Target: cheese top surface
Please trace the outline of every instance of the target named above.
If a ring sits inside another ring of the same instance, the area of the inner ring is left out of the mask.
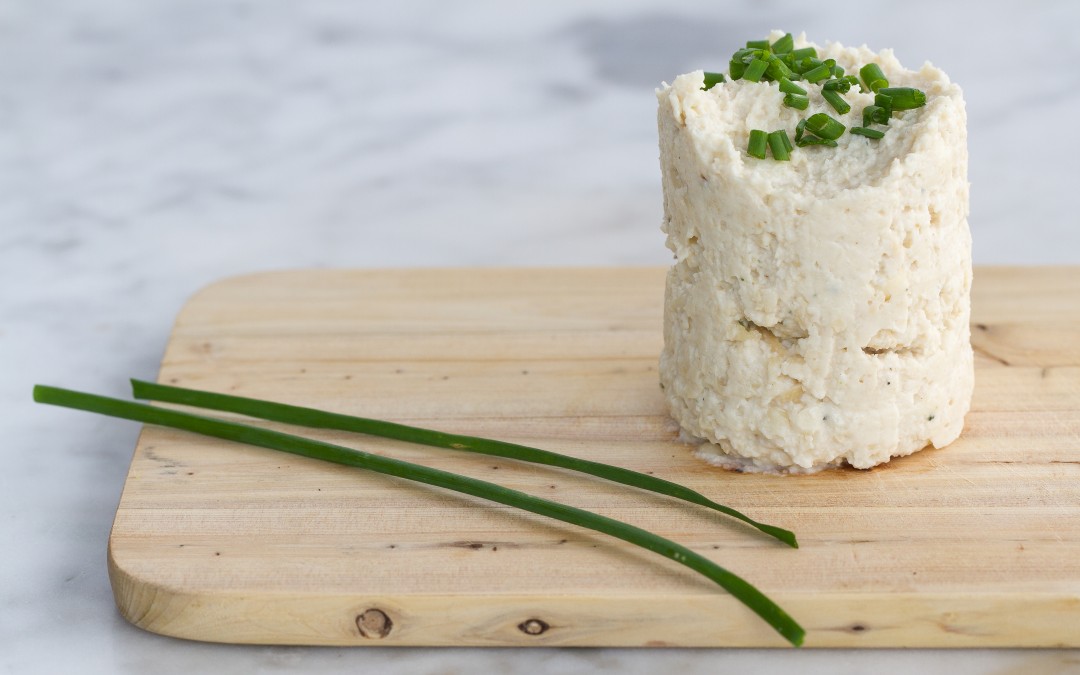
[[[875,52],[866,47],[848,48],[835,42],[820,47],[797,37],[796,48],[815,46],[821,59],[833,58],[848,74],[857,76],[860,67],[876,62],[888,78],[890,87],[913,87],[926,92],[926,107],[894,113],[887,126],[874,126],[886,132],[883,139],[870,139],[844,132],[835,148],[816,146],[793,149],[790,161],[759,160],[746,154],[750,130],[759,129],[769,132],[784,128],[792,140],[799,120],[821,111],[848,127],[862,126],[862,110],[875,102],[873,93],[862,93],[857,85],[843,96],[852,109],[842,116],[821,97],[821,83],[796,82],[808,92],[810,107],[804,111],[784,105],[784,95],[776,82],[752,82],[732,79],[703,91],[704,71],[683,74],[657,92],[660,99],[669,101],[697,141],[704,163],[717,173],[725,172],[757,189],[785,190],[811,198],[877,184],[910,154],[921,151],[922,126],[931,125],[965,125],[962,93],[943,71],[927,63],[918,71],[906,70],[890,50]]]

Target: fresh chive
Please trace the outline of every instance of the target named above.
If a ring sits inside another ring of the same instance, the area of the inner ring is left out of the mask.
[[[806,130],[821,138],[832,140],[836,140],[842,135],[846,128],[842,123],[825,113],[818,113],[811,116],[807,119]]]
[[[774,54],[785,54],[790,52],[793,50],[794,44],[793,36],[791,33],[787,33],[772,44],[771,49]]]
[[[517,508],[606,534],[662,555],[699,573],[720,585],[756,613],[793,645],[800,646],[806,633],[801,626],[777,605],[748,582],[690,549],[640,528],[603,516],[490,483],[419,465],[279,432],[153,406],[68,390],[38,385],[34,387],[34,401],[92,412],[114,417],[190,431],[204,435],[345,465],[358,467],[471,495]]]
[[[803,74],[823,64],[816,57],[808,56],[801,59],[794,61],[792,65],[793,69],[797,72]]]
[[[751,156],[760,159],[766,159],[767,139],[768,134],[764,131],[755,129],[750,131],[747,153]]]
[[[816,83],[831,76],[831,67],[824,63],[823,63],[803,73],[805,79],[811,83]]]
[[[805,89],[795,84],[788,78],[784,77],[779,79],[779,90],[782,92],[792,94],[797,94],[805,96],[807,92]]]
[[[761,40],[746,41],[746,48],[763,49],[769,49],[770,47],[769,41],[766,39]]]
[[[838,65],[834,65],[832,69],[832,76],[835,78],[841,78],[844,76],[845,72],[844,68]]]
[[[807,120],[804,118],[799,121],[796,127],[795,135],[795,139],[796,145],[802,139],[804,132]]]
[[[926,97],[925,93],[918,89],[907,87],[891,88],[887,87],[879,90],[877,94],[891,97],[891,110],[896,111],[913,109],[921,107],[926,104]]]
[[[723,73],[713,72],[704,72],[704,83],[703,90],[708,90],[717,84],[725,82],[726,79]]]
[[[880,66],[874,63],[870,63],[862,67],[859,72],[868,91],[876,93],[882,88],[890,86]]]
[[[753,82],[759,82],[764,74],[768,67],[768,62],[764,60],[755,58],[754,60],[750,62],[742,76],[742,79]]]
[[[884,132],[878,130],[862,127],[852,127],[849,132],[854,135],[858,135],[873,139],[878,139],[883,138]]]
[[[729,63],[729,74],[732,80],[741,80],[746,70],[746,65],[740,60],[733,59]]]
[[[789,161],[792,147],[791,143],[784,130],[778,130],[768,134],[768,144],[774,159],[778,161]]]
[[[889,118],[887,111],[882,107],[875,105],[871,105],[864,108],[862,115],[862,121],[863,127],[867,127],[871,124],[875,123],[880,124],[888,124]]]
[[[831,90],[847,94],[850,90],[851,86],[858,83],[858,79],[853,76],[843,76],[841,77],[827,80],[822,86],[823,90]]]
[[[838,147],[838,143],[834,140],[822,138],[810,135],[807,135],[795,142],[798,147],[819,146]]]
[[[793,74],[790,68],[779,58],[773,55],[768,61],[767,75],[774,80],[778,80],[782,78],[788,78]]]
[[[845,100],[839,92],[832,90],[824,90],[821,92],[823,98],[841,115],[848,113],[851,108],[850,104]]]
[[[815,47],[804,47],[806,48],[794,49],[791,53],[792,59],[800,60],[808,57],[815,58],[817,57],[817,53]]]
[[[884,114],[887,119],[891,117],[893,110],[893,100],[891,96],[877,92],[875,95],[875,100],[874,105],[884,110]]]
[[[801,110],[806,110],[809,105],[809,100],[808,96],[793,93],[789,93],[785,95],[783,102],[786,106]]]
[[[262,419],[315,428],[338,430],[396,439],[409,442],[494,456],[574,470],[623,484],[657,492],[716,510],[736,518],[796,548],[794,534],[784,529],[756,522],[738,511],[716,503],[690,489],[672,482],[623,468],[568,456],[532,447],[490,439],[447,433],[389,422],[262,400],[159,384],[132,379],[133,396],[138,399],[166,402],[241,414]],[[764,158],[764,139],[760,158]],[[751,147],[754,141],[754,132],[751,132]]]

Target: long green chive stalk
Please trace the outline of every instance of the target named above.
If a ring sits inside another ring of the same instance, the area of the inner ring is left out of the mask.
[[[358,467],[471,495],[524,510],[606,534],[662,555],[697,572],[721,586],[762,618],[794,646],[802,646],[805,630],[782,609],[747,581],[688,548],[642,529],[610,518],[490,483],[419,465],[279,432],[123,400],[46,386],[38,385],[34,387],[34,401],[92,412],[114,417],[190,431],[204,435],[345,465]]]
[[[132,379],[133,396],[138,399],[165,402],[240,414],[257,418],[312,428],[331,429],[383,437],[415,443],[513,459],[568,469],[673,497],[718,511],[746,523],[794,548],[799,547],[792,531],[758,522],[736,510],[717,503],[697,492],[673,482],[623,468],[564,455],[536,448],[502,441],[442,432],[384,421],[324,411],[316,409],[230,395],[159,384]]]

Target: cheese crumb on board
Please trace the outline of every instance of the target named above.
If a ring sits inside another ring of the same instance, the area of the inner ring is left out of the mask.
[[[792,135],[800,119],[825,111],[849,128],[861,126],[862,108],[874,103],[874,95],[853,87],[845,97],[852,111],[841,116],[820,96],[820,86],[799,82],[810,91],[808,110],[787,107],[775,82],[725,81],[705,90],[702,70],[681,75],[657,92],[666,243],[676,257],[667,277],[660,379],[672,415],[685,432],[704,441],[698,453],[716,463],[745,470],[804,472],[842,464],[864,469],[930,446],[943,447],[959,437],[973,391],[973,355],[970,343],[971,238],[968,223],[966,116],[961,89],[930,63],[916,71],[906,70],[890,52],[828,44],[817,51],[852,74],[868,63],[878,63],[893,87],[915,87],[926,93],[926,106],[894,113],[881,140],[844,133],[834,147],[796,148],[788,161],[761,160],[746,154],[751,129],[785,129]],[[815,46],[800,37],[795,47]]]

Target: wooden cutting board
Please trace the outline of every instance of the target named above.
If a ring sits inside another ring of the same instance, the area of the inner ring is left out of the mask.
[[[806,646],[1080,646],[1080,268],[986,268],[976,269],[972,337],[976,352],[976,393],[962,438],[944,450],[928,450],[869,471],[842,470],[788,477],[731,473],[704,465],[679,441],[658,389],[664,269],[613,269],[325,271],[279,272],[229,279],[199,292],[181,312],[164,358],[159,380],[529,444],[648,472],[682,483],[760,519],[795,530],[803,547],[794,551],[712,511],[559,470],[336,432],[303,432],[320,438],[482,478],[627,521],[684,543],[760,586],[808,629]],[[150,631],[191,639],[248,643],[363,645],[783,646],[772,629],[718,587],[671,561],[599,534],[450,492],[321,462],[157,428],[145,428],[139,440],[111,534],[109,564],[117,604],[126,619]]]

